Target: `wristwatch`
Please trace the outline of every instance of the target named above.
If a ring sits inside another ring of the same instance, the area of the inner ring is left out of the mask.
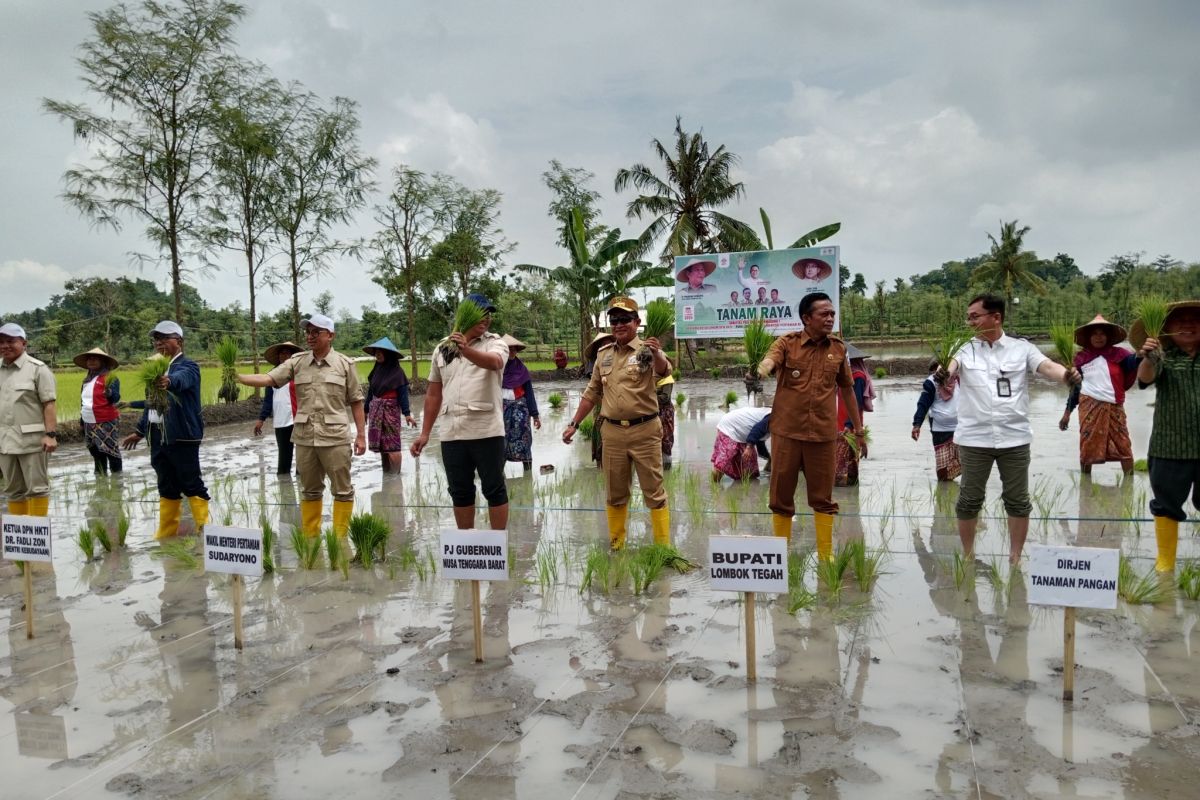
[[[58,431],[45,431],[43,436],[57,440],[58,436]]]
[[[577,423],[573,420],[572,420],[568,422],[567,426],[570,428],[574,429],[578,429],[578,423]]]

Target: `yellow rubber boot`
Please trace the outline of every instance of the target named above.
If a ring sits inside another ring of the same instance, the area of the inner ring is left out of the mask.
[[[668,507],[664,505],[662,508],[650,509],[652,534],[654,543],[664,545],[671,545],[670,527],[669,523],[670,519]]]
[[[1157,543],[1157,555],[1155,568],[1159,573],[1173,572],[1175,568],[1178,538],[1179,521],[1166,517],[1154,516],[1155,532]]]
[[[332,515],[332,523],[335,534],[339,537],[345,537],[348,533],[348,529],[354,506],[353,501],[339,501],[335,500],[333,504]]]
[[[814,514],[816,546],[819,559],[823,561],[831,561],[833,557],[833,525],[834,519],[833,515],[817,512]]]
[[[27,504],[28,514],[32,516],[47,517],[48,513],[50,497],[48,496],[28,497]]]
[[[178,499],[159,498],[159,524],[154,539],[161,540],[176,535],[178,531],[181,513],[182,501]]]
[[[778,514],[772,514],[772,520],[773,534],[778,537],[790,539],[792,527],[792,517]]]
[[[626,523],[628,511],[628,505],[616,507],[606,505],[608,528],[610,539],[610,546],[612,550],[620,550],[624,548],[626,539]]]
[[[320,535],[320,528],[323,505],[323,501],[320,499],[316,500],[300,500],[300,506],[302,526],[302,531],[305,536],[309,538],[313,538]]]
[[[29,505],[28,500],[9,500],[7,513],[16,516],[24,516],[29,514]]]
[[[188,498],[188,502],[196,527],[197,534],[208,524],[210,516],[209,511],[209,501],[203,498],[194,496]]]

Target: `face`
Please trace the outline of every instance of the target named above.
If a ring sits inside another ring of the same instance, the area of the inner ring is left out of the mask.
[[[85,360],[86,369],[90,371],[95,371],[101,369],[103,363],[98,356],[88,356]]]
[[[485,314],[483,318],[479,323],[468,330],[464,335],[467,340],[471,341],[480,337],[489,330],[492,320],[492,316],[490,312]]]
[[[805,264],[804,271],[806,279],[814,280],[818,278],[820,273],[820,267],[814,263]]]
[[[983,332],[1000,326],[1000,315],[996,312],[989,312],[984,309],[982,300],[972,304],[968,307],[966,320],[968,325],[977,332]]]
[[[1188,308],[1170,314],[1166,330],[1172,334],[1169,339],[1182,349],[1192,352],[1200,345],[1200,309]]]
[[[616,341],[620,344],[625,345],[636,336],[637,328],[640,321],[638,315],[621,309],[615,309],[609,313],[608,318],[612,332]]]
[[[744,301],[748,302],[752,300],[752,296],[750,288],[743,289],[743,297]]]
[[[757,278],[759,275],[759,267],[756,265],[750,267],[750,276],[753,278]]]
[[[376,363],[383,363],[385,360],[385,355],[382,351],[376,350],[374,356]]]
[[[311,351],[315,351],[322,352],[330,347],[334,336],[333,332],[311,325],[305,325],[305,332],[306,343]]]
[[[20,338],[7,336],[0,336],[0,358],[7,362],[13,362],[25,352],[26,346],[26,341]]]
[[[770,297],[772,301],[778,301],[779,297],[779,293],[777,289],[773,289],[771,292]]]
[[[758,296],[759,300],[765,300],[767,296],[766,293],[766,289],[762,287],[759,287],[758,292]]]
[[[159,354],[171,359],[180,352],[182,348],[182,341],[176,337],[152,334],[152,340],[155,351]]]
[[[808,314],[802,318],[806,330],[810,336],[819,335],[827,335],[833,332],[836,314],[831,300],[818,300],[811,307]]]
[[[706,276],[704,265],[697,264],[688,268],[687,275],[689,286],[692,288],[698,288],[702,287]]]
[[[731,294],[731,302],[736,303],[738,299],[738,292],[736,291],[732,291]]]
[[[1098,350],[1105,348],[1108,344],[1108,336],[1104,329],[1097,328],[1090,331],[1089,342],[1091,348]]]

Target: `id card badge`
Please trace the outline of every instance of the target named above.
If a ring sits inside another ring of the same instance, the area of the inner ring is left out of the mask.
[[[1012,396],[1011,385],[1009,379],[1001,377],[997,379],[997,396],[1001,398],[1008,398]]]

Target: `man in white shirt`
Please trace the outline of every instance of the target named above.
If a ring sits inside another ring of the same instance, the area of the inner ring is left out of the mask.
[[[1005,300],[993,294],[980,294],[968,303],[967,322],[978,334],[950,363],[950,375],[959,375],[958,422],[954,438],[958,446],[962,468],[961,490],[956,506],[959,534],[965,557],[972,557],[979,512],[984,504],[986,485],[994,462],[999,470],[1010,538],[1010,564],[1018,564],[1028,530],[1028,518],[1032,509],[1028,491],[1028,473],[1032,433],[1028,418],[1029,402],[1027,375],[1034,372],[1069,385],[1080,381],[1078,370],[1065,368],[1047,358],[1036,346],[1026,340],[1009,337],[1003,331]]]

